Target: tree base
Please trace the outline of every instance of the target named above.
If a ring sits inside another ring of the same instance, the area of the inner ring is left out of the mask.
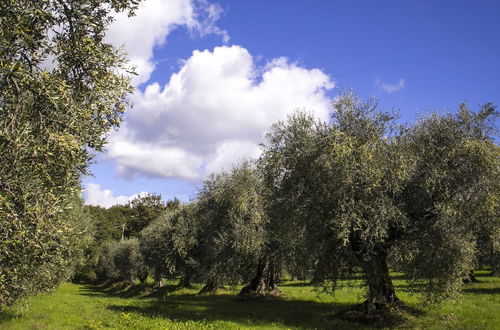
[[[284,293],[276,287],[272,288],[269,288],[261,286],[254,288],[250,285],[246,285],[248,286],[243,287],[239,293],[237,297],[241,300],[253,299],[267,297],[275,297],[280,296]]]
[[[221,285],[217,284],[213,282],[208,282],[198,293],[199,295],[206,294],[214,294],[218,291],[216,290],[226,289]]]
[[[475,276],[473,271],[471,271],[468,275],[467,277],[462,280],[463,284],[474,283],[480,283],[480,282]]]
[[[339,312],[335,316],[345,321],[354,322],[369,325],[379,325],[383,326],[394,325],[403,321],[406,319],[405,314],[406,309],[404,305],[400,300],[396,298],[397,299],[391,302],[387,301],[378,301],[372,302],[366,301],[353,307],[353,308]]]

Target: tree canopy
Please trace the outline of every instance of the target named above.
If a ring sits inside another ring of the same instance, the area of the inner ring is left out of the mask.
[[[11,303],[21,296],[53,287],[64,275],[63,267],[68,240],[78,229],[67,219],[80,191],[80,176],[88,173],[88,166],[96,151],[102,151],[106,140],[106,132],[119,125],[126,103],[126,96],[132,89],[128,77],[121,73],[128,70],[122,52],[104,42],[105,31],[112,19],[110,15],[111,11],[127,11],[131,14],[138,1],[92,0],[88,1],[46,0],[8,0],[0,2],[0,163],[0,265],[0,303]]]
[[[377,110],[377,104],[372,101],[364,102],[349,91],[336,101],[331,124],[317,122],[308,114],[297,113],[284,122],[276,123],[268,135],[261,161],[266,184],[277,215],[285,213],[291,226],[302,230],[309,244],[302,247],[309,250],[310,262],[315,278],[321,281],[335,281],[345,275],[362,269],[367,287],[367,307],[374,308],[398,302],[389,274],[388,255],[399,251],[400,261],[412,279],[425,281],[430,292],[445,294],[456,291],[458,284],[474,266],[475,247],[474,230],[476,221],[485,221],[484,206],[491,208],[498,193],[498,148],[493,144],[491,120],[497,114],[489,103],[476,114],[463,105],[457,115],[433,113],[421,119],[412,127],[397,127],[394,114]]]

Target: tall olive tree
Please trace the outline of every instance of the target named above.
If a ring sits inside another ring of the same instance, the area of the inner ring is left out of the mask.
[[[73,195],[79,194],[80,175],[88,173],[88,165],[95,151],[101,151],[106,141],[106,132],[118,125],[125,107],[125,97],[132,90],[128,78],[119,73],[127,69],[121,52],[104,42],[105,31],[111,20],[110,11],[132,11],[138,0],[96,0],[80,1],[58,0],[5,0],[0,3],[0,234],[0,303],[11,303],[21,296],[38,292],[56,285],[65,272],[38,272],[44,268],[57,269],[65,263],[67,246],[61,243],[74,229],[66,220],[66,213]]]

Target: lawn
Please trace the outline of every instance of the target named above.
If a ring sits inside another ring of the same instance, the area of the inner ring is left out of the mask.
[[[282,283],[280,287],[284,293],[283,297],[270,299],[247,301],[240,301],[235,298],[238,288],[230,288],[215,295],[196,295],[196,289],[175,291],[173,285],[167,286],[160,291],[151,293],[135,290],[120,290],[108,286],[98,285],[64,283],[53,293],[34,297],[11,308],[4,308],[0,313],[0,329],[97,329],[101,328],[120,329],[294,329],[302,328],[321,329],[363,329],[368,327],[352,322],[342,321],[335,317],[336,313],[363,300],[363,290],[359,282],[353,281],[354,288],[342,288],[333,296],[316,291],[307,283],[295,281]],[[406,320],[390,326],[400,328],[435,329],[500,329],[500,278],[490,277],[484,272],[477,272],[480,283],[467,284],[462,295],[439,306],[422,306],[419,302],[418,290],[409,286],[401,276],[394,276],[394,282],[399,296],[412,312],[404,312]]]

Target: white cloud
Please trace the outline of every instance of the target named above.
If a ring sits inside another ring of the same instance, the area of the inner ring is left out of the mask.
[[[239,46],[222,46],[210,51],[194,51],[191,57],[185,61],[181,69],[170,77],[169,83],[162,87],[157,83],[150,84],[141,94],[139,90],[133,98],[134,108],[130,110],[122,128],[111,136],[107,157],[117,160],[119,173],[126,176],[141,174],[158,177],[172,177],[197,180],[211,172],[230,167],[233,162],[248,157],[256,157],[259,153],[258,145],[263,139],[266,132],[273,123],[299,108],[303,108],[313,112],[320,119],[327,120],[330,112],[330,102],[325,93],[334,86],[331,79],[319,69],[307,69],[290,62],[285,58],[274,59],[262,68],[255,67],[253,56],[244,48]]]
[[[375,83],[376,86],[378,86],[384,91],[388,93],[393,93],[398,91],[404,88],[405,84],[405,80],[403,79],[399,79],[399,81],[397,83],[393,84],[386,83],[379,79],[377,79]]]
[[[144,196],[149,193],[143,192],[128,196],[124,195],[114,196],[112,191],[107,189],[101,189],[100,185],[93,183],[88,183],[86,187],[82,192],[83,197],[86,205],[102,206],[100,207],[108,208],[114,205],[121,205],[126,204],[130,201],[139,196]]]
[[[216,28],[215,23],[223,13],[219,5],[209,3],[205,0],[146,0],[141,2],[135,16],[129,18],[126,13],[118,13],[114,15],[115,20],[108,29],[106,37],[107,41],[119,47],[123,46],[128,55],[131,65],[136,67],[137,76],[132,79],[135,86],[148,80],[156,65],[153,59],[153,53],[154,47],[163,45],[166,41],[168,34],[178,26],[185,26],[193,33],[202,36],[209,34],[221,35],[225,43],[230,39],[227,31]]]

